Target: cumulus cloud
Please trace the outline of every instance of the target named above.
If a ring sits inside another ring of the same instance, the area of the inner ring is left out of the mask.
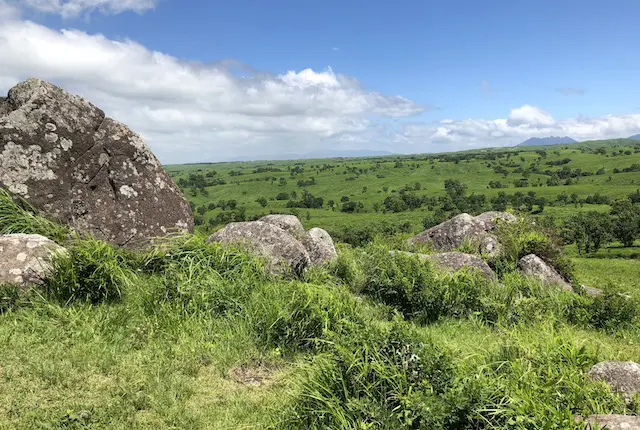
[[[602,139],[625,137],[640,132],[640,114],[633,114],[617,116],[606,116],[593,118],[581,117],[555,120],[550,114],[532,106],[526,105],[512,110],[507,118],[488,120],[478,119],[456,120],[443,120],[433,124],[412,124],[407,126],[403,133],[407,142],[428,142],[433,150],[462,149],[472,147],[499,146],[507,146],[519,143],[531,137],[564,136],[569,136],[577,140]]]
[[[56,31],[35,23],[26,21],[13,21],[0,27],[0,83],[5,91],[19,80],[33,76],[51,81],[96,103],[110,115],[126,123],[149,139],[153,147],[164,160],[185,161],[226,158],[249,153],[259,155],[294,149],[298,152],[308,151],[346,134],[364,132],[375,117],[397,118],[421,113],[425,108],[403,97],[385,95],[363,89],[357,80],[334,72],[331,68],[321,71],[307,69],[274,75],[255,72],[248,67],[240,68],[234,61],[210,65],[191,64],[159,52],[152,51],[133,41],[113,41],[101,35],[91,35],[75,30]]]
[[[15,4],[45,13],[58,14],[65,18],[72,18],[84,14],[89,14],[95,11],[99,11],[108,14],[118,14],[127,11],[133,11],[138,13],[142,13],[154,8],[158,0],[16,0]]]
[[[5,17],[0,30],[0,95],[27,76],[48,80],[88,99],[144,136],[163,163],[225,160],[242,156],[262,158],[324,150],[374,149],[401,152],[451,151],[473,147],[512,145],[534,136],[567,135],[579,139],[619,137],[640,133],[640,115],[612,116],[593,118],[556,119],[540,108],[528,105],[515,108],[503,118],[489,119],[443,120],[430,124],[413,117],[426,111],[426,107],[401,96],[383,94],[362,87],[356,79],[336,72],[330,68],[323,70],[302,69],[273,74],[258,71],[230,59],[213,64],[195,64],[149,49],[131,40],[113,40],[98,34],[89,34],[75,30],[54,30],[32,22],[19,19],[18,11],[6,1],[0,0],[0,17]],[[86,8],[128,3],[130,9],[145,2],[113,2],[93,0],[75,0]],[[42,0],[41,4],[63,5],[73,3]]]

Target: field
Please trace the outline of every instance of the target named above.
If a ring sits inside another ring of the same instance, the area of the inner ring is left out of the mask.
[[[406,187],[415,190],[415,195],[436,197],[445,195],[444,183],[448,179],[456,179],[467,185],[467,194],[486,195],[486,210],[491,208],[490,200],[502,192],[508,194],[536,192],[536,196],[545,198],[547,203],[543,212],[562,218],[575,211],[575,204],[557,205],[557,196],[564,193],[570,196],[576,193],[578,200],[596,194],[607,195],[611,200],[635,192],[640,188],[640,171],[614,173],[615,168],[620,170],[635,165],[640,169],[640,146],[632,140],[618,140],[545,148],[511,148],[447,154],[383,157],[356,159],[338,159],[175,165],[167,166],[167,170],[184,191],[196,210],[200,209],[202,225],[210,230],[218,225],[214,218],[226,211],[220,208],[209,209],[210,204],[221,200],[236,199],[238,208],[245,208],[247,218],[269,213],[297,213],[306,227],[322,227],[332,233],[339,228],[386,220],[396,223],[409,222],[411,233],[423,230],[422,219],[431,212],[427,207],[396,213],[383,212],[383,201]],[[286,208],[293,193],[300,198],[304,190],[323,199],[322,208]],[[571,185],[564,185],[567,179],[560,179],[560,185],[546,186],[550,176],[534,172],[550,170],[558,172],[567,167],[575,174],[576,169],[593,175],[571,177]],[[346,196],[350,201],[363,204],[353,212],[342,212],[342,199]],[[583,202],[577,206],[582,209],[606,210],[608,205],[590,205]],[[505,188],[488,188],[491,181],[500,181]],[[190,174],[204,176],[202,181],[189,181]],[[207,181],[222,180],[224,185],[207,186]],[[516,187],[515,183],[525,177],[529,185]],[[308,182],[315,179],[315,184],[298,186],[299,181]],[[288,199],[276,200],[279,193],[288,195]],[[256,201],[261,198],[267,200],[264,207]],[[570,160],[566,164],[550,165],[566,159]],[[498,168],[506,173],[495,173]],[[329,202],[334,201],[333,210]]]
[[[586,375],[591,366],[603,360],[640,360],[640,247],[611,240],[594,252],[579,253],[575,243],[559,248],[552,231],[577,212],[610,212],[611,205],[586,203],[588,196],[628,197],[640,187],[640,171],[616,172],[640,163],[640,147],[626,140],[543,149],[513,150],[349,160],[319,160],[166,166],[200,217],[196,234],[174,239],[161,248],[136,252],[122,251],[92,239],[66,241],[67,229],[39,218],[0,194],[0,234],[19,232],[43,234],[67,246],[70,254],[56,261],[54,275],[39,291],[25,296],[8,286],[0,287],[0,429],[480,429],[585,429],[574,417],[599,413],[640,414],[640,397],[630,403]],[[488,260],[499,276],[492,282],[472,272],[446,274],[408,255],[388,255],[391,249],[410,249],[404,239],[439,217],[453,216],[464,204],[474,212],[491,209],[500,192],[535,194],[531,201],[508,200],[508,210],[520,210],[524,221],[498,232],[507,247],[501,256]],[[206,244],[207,235],[232,219],[253,219],[268,212],[297,213],[306,228],[320,226],[336,236],[339,258],[330,264],[310,270],[297,280],[274,277],[264,271],[264,261],[238,248]],[[548,288],[517,273],[514,262],[534,249],[570,272],[574,281],[606,291],[595,298]],[[566,168],[594,174],[574,176],[570,185],[546,186],[553,174],[526,173],[529,187],[512,185],[528,171],[557,171]],[[415,208],[396,211],[399,200],[386,198],[403,195],[419,196]],[[294,207],[302,202],[318,206],[317,196],[324,199],[320,208]],[[487,188],[491,181],[501,181],[507,188]],[[553,214],[552,226],[539,222]],[[288,193],[288,199],[276,200],[278,193]],[[305,188],[314,198],[302,199]],[[558,203],[561,192],[570,200]],[[467,190],[450,191],[464,183]],[[485,194],[484,201],[468,197]],[[316,181],[299,187],[297,181]]]

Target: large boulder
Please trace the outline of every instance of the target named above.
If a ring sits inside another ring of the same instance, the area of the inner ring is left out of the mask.
[[[566,291],[573,292],[573,288],[554,268],[539,257],[533,254],[528,254],[519,261],[519,267],[525,275],[539,280],[543,284],[549,286],[555,285]]]
[[[42,235],[18,234],[10,234],[8,235],[0,235],[0,284],[13,285],[21,289],[40,284],[50,275],[52,261],[56,255],[66,253],[65,249]]]
[[[634,362],[612,361],[605,361],[594,365],[589,372],[590,378],[595,381],[601,381],[609,385],[612,391],[622,394],[627,401],[631,401],[632,397],[640,392],[640,364]]]
[[[141,138],[124,125],[105,116],[104,112],[84,99],[70,94],[52,84],[35,79],[30,79],[12,88],[6,98],[0,99],[0,186],[27,201],[37,209],[79,231],[88,232],[100,239],[122,246],[133,247],[146,242],[148,238],[163,236],[169,232],[193,231],[193,217],[188,203]]]
[[[480,214],[473,219],[483,224],[485,231],[491,231],[496,229],[496,227],[502,223],[513,223],[517,221],[517,217],[513,214],[506,212],[491,211]]]
[[[259,219],[260,221],[274,225],[284,230],[297,237],[301,237],[305,231],[303,226],[297,216],[293,215],[279,214],[273,214],[271,215],[267,215]]]
[[[311,228],[306,234],[301,241],[309,255],[313,266],[320,265],[333,260],[338,256],[332,239],[328,232],[320,228]]]
[[[452,218],[409,239],[410,244],[429,244],[437,251],[451,251],[461,246],[467,240],[480,242],[486,235],[484,224],[476,220],[469,214],[463,213]]]
[[[475,217],[465,213],[456,216],[409,239],[409,243],[413,245],[418,244],[427,244],[431,246],[437,251],[451,251],[462,246],[466,242],[471,242],[477,246],[479,252],[490,256],[494,256],[498,254],[502,248],[498,240],[491,232],[502,222],[514,222],[518,219],[513,215],[505,212],[486,212]]]
[[[597,429],[606,430],[640,430],[640,416],[620,415],[611,414],[609,415],[591,415],[584,420],[586,430],[593,430]],[[576,422],[581,422],[583,419],[577,419]]]
[[[209,237],[208,242],[212,242],[228,244],[238,244],[246,246],[252,251],[267,259],[271,273],[276,274],[290,274],[299,275],[311,264],[309,254],[300,241],[283,229],[272,224],[261,221],[243,222],[230,223]]]

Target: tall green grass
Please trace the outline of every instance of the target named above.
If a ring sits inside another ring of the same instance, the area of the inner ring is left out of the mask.
[[[69,229],[55,222],[38,215],[36,211],[25,202],[12,197],[6,190],[0,188],[0,235],[20,233],[29,234],[39,234],[49,238],[59,243],[63,243],[70,232]]]

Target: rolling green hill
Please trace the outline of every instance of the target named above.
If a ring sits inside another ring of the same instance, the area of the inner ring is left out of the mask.
[[[423,219],[432,215],[437,208],[424,205],[417,209],[398,212],[383,211],[385,198],[398,195],[404,189],[421,198],[445,196],[444,184],[447,179],[458,180],[467,185],[467,195],[485,195],[484,209],[492,209],[491,201],[501,193],[509,195],[535,193],[535,197],[546,199],[542,213],[563,217],[576,211],[576,204],[558,204],[557,199],[560,194],[575,195],[579,201],[598,194],[614,199],[636,192],[640,187],[640,144],[627,139],[614,140],[586,142],[551,147],[497,148],[453,153],[361,158],[220,163],[165,166],[169,173],[181,187],[192,204],[202,228],[210,231],[229,218],[231,210],[215,204],[222,200],[236,200],[235,209],[243,208],[247,219],[271,212],[298,214],[307,227],[320,226],[330,231],[345,227],[386,220],[394,223],[409,222],[408,231],[420,231],[423,226]],[[287,208],[289,200],[299,200],[305,190],[312,195],[323,199],[322,208]],[[354,212],[342,213],[343,199],[357,204]],[[605,210],[608,206],[587,204],[583,201],[577,208]]]

